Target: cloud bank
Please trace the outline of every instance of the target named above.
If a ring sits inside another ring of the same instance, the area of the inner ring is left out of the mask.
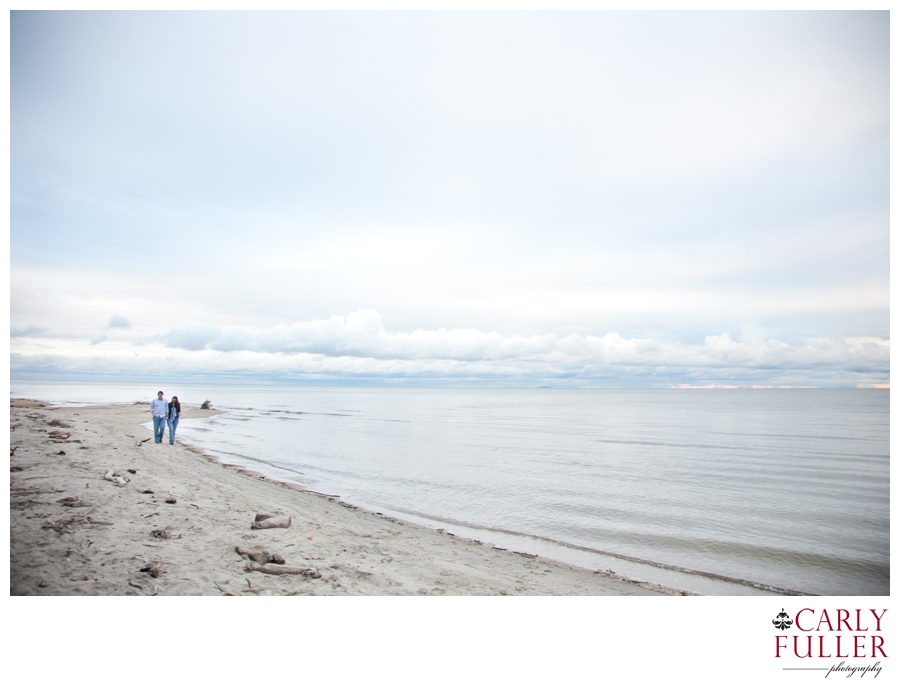
[[[562,337],[553,334],[526,336],[484,332],[474,329],[417,330],[410,332],[388,332],[377,309],[364,309],[348,315],[275,326],[258,332],[199,325],[173,330],[160,337],[166,347],[187,351],[212,351],[229,354],[306,355],[400,363],[413,362],[451,363],[460,369],[473,368],[503,373],[510,371],[572,373],[600,366],[689,369],[804,370],[823,368],[885,373],[889,371],[889,342],[875,338],[836,340],[822,339],[795,346],[775,339],[734,339],[727,333],[706,336],[701,344],[687,344],[643,338],[625,338],[614,332],[601,336],[573,334]]]

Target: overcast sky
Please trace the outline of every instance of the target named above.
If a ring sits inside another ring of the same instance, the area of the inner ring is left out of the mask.
[[[11,19],[11,367],[13,377],[83,374],[207,376],[382,383],[602,386],[734,385],[863,385],[889,382],[889,27],[888,12],[620,13],[197,13],[13,12]]]

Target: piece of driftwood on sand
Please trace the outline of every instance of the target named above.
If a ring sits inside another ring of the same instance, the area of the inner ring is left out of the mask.
[[[240,546],[236,546],[235,550],[238,555],[245,558],[261,564],[273,563],[274,564],[285,565],[285,559],[277,553],[266,550],[261,546],[256,546],[249,550],[242,549]]]
[[[281,528],[289,528],[291,524],[291,517],[287,516],[283,516],[279,517],[263,513],[258,513],[255,520],[251,525],[251,529],[256,530],[260,529]]]
[[[249,563],[244,568],[246,572],[261,572],[274,575],[302,575],[314,578],[321,578],[321,574],[317,570],[308,568],[299,568],[282,566],[274,567],[267,565],[260,566]]]

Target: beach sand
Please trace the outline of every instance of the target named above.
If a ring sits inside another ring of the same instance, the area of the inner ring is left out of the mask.
[[[11,404],[10,461],[10,594],[23,595],[681,595],[679,591],[509,551],[356,508],[337,499],[307,491],[299,486],[271,481],[243,469],[226,466],[182,441],[156,444],[143,424],[150,421],[149,404],[54,408],[36,401],[12,400]],[[278,575],[254,570],[261,565],[241,557],[235,549],[255,549],[282,556],[286,564],[265,564],[267,571],[289,568],[296,573]],[[250,529],[259,512],[292,518],[289,528]],[[208,416],[216,412],[185,406],[184,418]],[[104,477],[111,471],[129,480],[122,486]]]

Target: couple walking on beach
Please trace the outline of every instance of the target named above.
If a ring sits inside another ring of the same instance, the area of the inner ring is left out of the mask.
[[[164,393],[159,390],[157,398],[151,401],[151,411],[153,414],[153,422],[155,443],[161,443],[163,438],[165,426],[167,425],[169,430],[169,443],[174,445],[175,433],[179,421],[181,410],[177,396],[172,396],[171,401],[167,402],[164,397]]]

